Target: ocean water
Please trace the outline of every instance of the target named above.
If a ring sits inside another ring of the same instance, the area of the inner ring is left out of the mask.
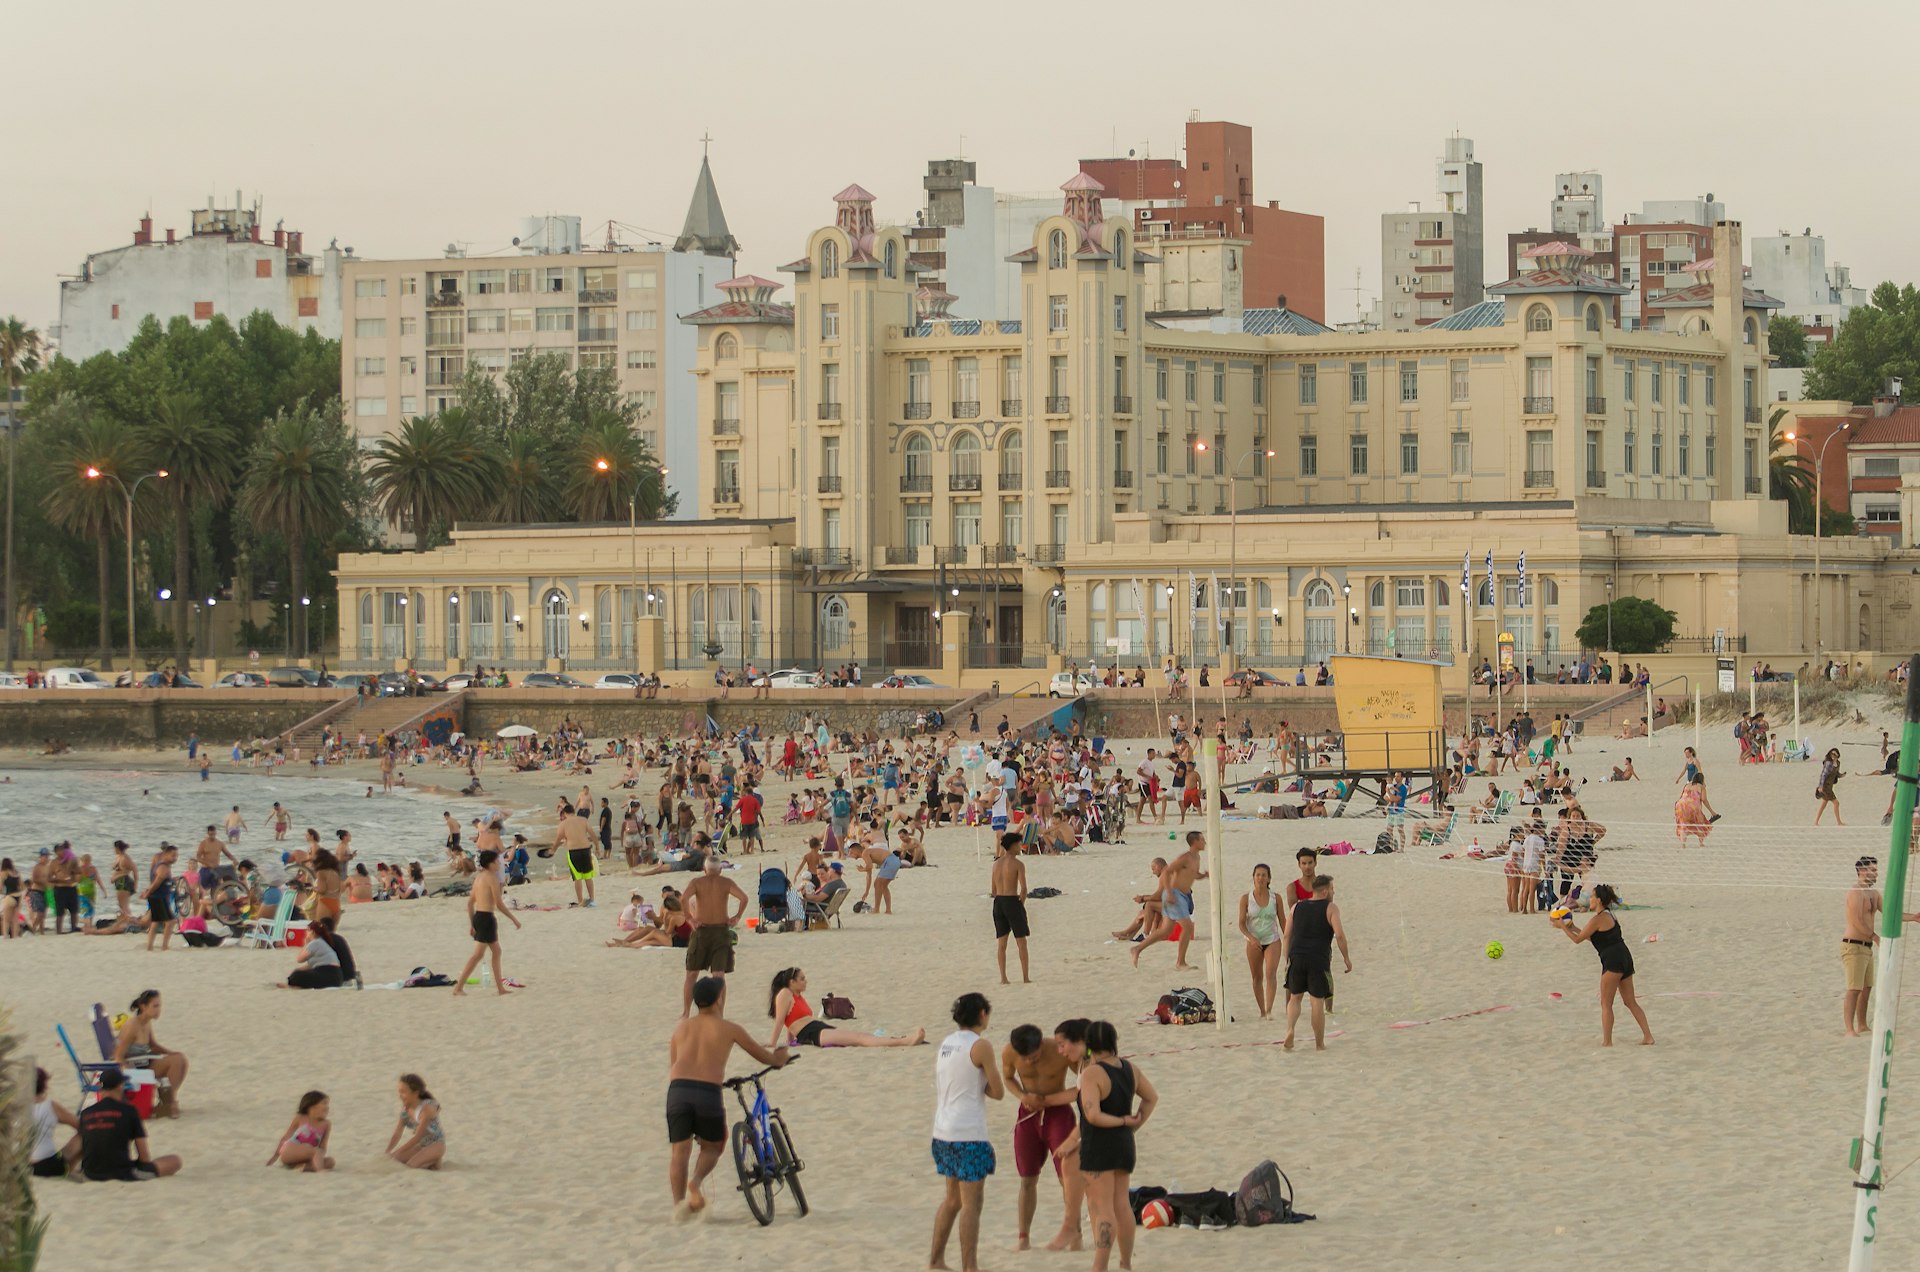
[[[484,802],[406,789],[367,798],[365,781],[276,777],[262,772],[214,774],[204,784],[196,774],[178,771],[73,769],[13,771],[0,786],[0,851],[25,874],[40,848],[70,840],[76,853],[90,853],[104,878],[112,864],[114,839],[125,839],[142,869],[163,840],[181,847],[184,860],[212,822],[224,834],[225,815],[237,803],[248,824],[234,854],[265,866],[277,862],[281,851],[299,846],[310,826],[330,848],[338,828],[350,831],[359,861],[419,862],[431,870],[444,862],[445,827],[440,814],[447,809],[464,823],[487,811]],[[272,805],[277,799],[290,811],[292,823],[284,843],[273,842]]]

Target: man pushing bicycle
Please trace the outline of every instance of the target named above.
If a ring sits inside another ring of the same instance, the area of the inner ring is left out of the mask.
[[[783,1068],[789,1059],[785,1046],[771,1051],[756,1042],[745,1029],[723,1017],[726,983],[721,977],[709,976],[697,980],[691,993],[695,1014],[677,1024],[670,1040],[666,1117],[671,1151],[670,1186],[676,1213],[693,1214],[705,1209],[707,1202],[700,1188],[717,1163],[725,1145],[727,1129],[721,1086],[732,1049],[737,1046],[759,1063]],[[698,1160],[689,1179],[689,1162],[695,1137],[701,1142]]]

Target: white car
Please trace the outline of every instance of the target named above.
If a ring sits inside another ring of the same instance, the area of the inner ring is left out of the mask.
[[[599,690],[617,690],[630,692],[638,688],[640,678],[632,673],[608,673],[600,676],[594,683],[592,687]]]
[[[24,689],[28,687],[25,677],[15,673],[0,672],[0,690],[15,689]]]
[[[817,673],[798,668],[789,668],[773,671],[763,676],[756,683],[770,688],[789,689],[803,689],[817,687],[821,682]]]
[[[1095,687],[1095,681],[1091,674],[1086,672],[1070,673],[1065,671],[1052,675],[1047,693],[1050,698],[1076,698]]]
[[[67,689],[105,690],[111,686],[91,669],[72,667],[51,668],[45,673],[44,682],[54,688]]]

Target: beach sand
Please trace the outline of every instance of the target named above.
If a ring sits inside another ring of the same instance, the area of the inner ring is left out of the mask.
[[[1135,1267],[1521,1268],[1599,1259],[1611,1268],[1843,1266],[1853,1202],[1846,1152],[1860,1125],[1867,1042],[1841,1037],[1838,933],[1856,845],[1884,853],[1887,778],[1847,779],[1848,831],[1811,830],[1813,765],[1737,768],[1728,728],[1708,727],[1703,758],[1728,841],[1753,844],[1752,888],[1726,853],[1702,858],[1697,879],[1673,871],[1669,810],[1687,731],[1624,743],[1590,736],[1569,757],[1592,815],[1646,846],[1643,861],[1603,843],[1600,870],[1638,907],[1621,915],[1658,1046],[1645,1048],[1622,1010],[1612,1051],[1599,1048],[1597,959],[1536,918],[1507,915],[1498,864],[1438,860],[1438,852],[1327,859],[1354,951],[1325,1052],[1279,1050],[1282,1025],[1253,1021],[1242,943],[1228,935],[1227,988],[1238,1020],[1219,1029],[1135,1024],[1168,988],[1205,982],[1156,946],[1135,972],[1107,931],[1124,923],[1173,827],[1131,825],[1125,844],[1028,861],[1030,883],[1063,892],[1032,903],[1034,984],[998,985],[986,896],[988,837],[961,828],[931,836],[931,868],[902,872],[893,917],[849,914],[839,932],[742,936],[728,1014],[765,1039],[767,981],[779,967],[804,965],[815,993],[851,996],[860,1028],[943,1036],[958,992],[987,992],[996,1046],[1016,1024],[1104,1016],[1162,1093],[1161,1107],[1140,1136],[1135,1184],[1230,1189],[1263,1157],[1278,1161],[1314,1223],[1258,1230],[1140,1232]],[[662,1109],[667,1038],[679,1010],[681,952],[604,949],[629,880],[603,876],[599,909],[523,913],[524,932],[503,924],[506,971],[528,985],[508,998],[433,990],[296,993],[271,988],[292,966],[288,952],[143,950],[143,940],[30,940],[0,946],[4,1003],[70,1108],[77,1086],[52,1025],[84,1038],[89,1003],[120,1010],[142,988],[165,992],[159,1039],[191,1055],[181,1118],[151,1124],[153,1151],[185,1156],[180,1177],[140,1186],[47,1184],[37,1192],[53,1224],[42,1266],[70,1271],[217,1261],[272,1266],[303,1259],[368,1268],[640,1269],[691,1259],[727,1267],[768,1261],[793,1270],[923,1268],[940,1187],[929,1158],[933,1049],[813,1051],[768,1082],[803,1159],[812,1215],[796,1220],[784,1197],[772,1231],[753,1224],[724,1160],[709,1185],[709,1218],[676,1225],[668,1202]],[[419,964],[453,973],[471,948],[458,899],[349,907],[344,929],[369,980],[394,980]],[[1223,850],[1230,905],[1258,859],[1287,879],[1296,846],[1373,839],[1381,820],[1228,823]],[[986,1187],[983,1268],[1083,1268],[1088,1254],[1015,1253],[1011,1101],[990,1111],[1001,1168]],[[442,1102],[449,1147],[442,1173],[409,1173],[381,1156],[396,1116],[395,1078],[419,1071]],[[261,1167],[304,1089],[332,1095],[337,1172],[319,1179]],[[1881,1268],[1920,1266],[1920,1215],[1894,1194],[1882,1213]],[[1902,1101],[1897,1073],[1886,1155],[1895,1165],[1920,1152],[1920,1084]],[[1879,715],[1866,726],[1804,729],[1822,747],[1846,739],[1849,773],[1878,768]],[[578,782],[498,775],[501,798],[539,808]],[[1043,1180],[1035,1240],[1056,1230],[1062,1202],[1049,1174]],[[571,900],[568,884],[543,881],[512,891],[520,905]],[[774,861],[796,859],[804,828],[773,825]],[[1645,780],[1620,787],[1596,779],[1630,753]],[[367,860],[416,855],[419,846],[366,843]],[[760,857],[733,876],[751,895]]]

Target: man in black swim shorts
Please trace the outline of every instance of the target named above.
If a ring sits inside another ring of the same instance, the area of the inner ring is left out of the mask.
[[[1027,941],[1030,931],[1026,910],[1027,882],[1023,863],[1020,859],[1021,833],[1009,831],[1000,835],[991,872],[992,909],[1001,982],[1009,983],[1006,966],[1008,936],[1014,938],[1022,971],[1023,983],[1030,983]]]
[[[718,1162],[724,1146],[727,1128],[721,1085],[732,1048],[738,1046],[760,1064],[783,1068],[789,1057],[785,1046],[771,1051],[758,1044],[741,1026],[724,1019],[725,980],[709,976],[694,982],[691,999],[696,1013],[678,1024],[670,1038],[666,1117],[670,1148],[670,1187],[676,1212],[696,1213],[708,1204],[699,1187]],[[699,1158],[688,1177],[694,1139],[700,1142]]]

